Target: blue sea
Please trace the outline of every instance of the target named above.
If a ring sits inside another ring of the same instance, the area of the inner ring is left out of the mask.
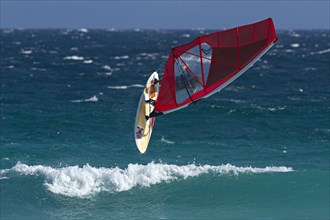
[[[146,154],[140,154],[135,145],[134,136],[134,125],[137,105],[145,83],[151,73],[156,70],[161,74],[171,47],[187,43],[199,36],[214,31],[201,29],[191,30],[41,29],[1,29],[0,41],[1,51],[0,73],[1,87],[1,169],[0,173],[1,205],[1,219],[220,219],[329,219],[330,95],[330,30],[278,30],[279,41],[253,67],[226,88],[210,97],[186,108],[157,118],[149,146]]]

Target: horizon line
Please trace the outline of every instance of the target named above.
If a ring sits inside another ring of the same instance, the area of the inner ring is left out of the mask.
[[[16,28],[10,27],[0,27],[0,30],[52,30],[80,30],[84,29],[89,30],[97,30],[118,31],[126,31],[130,30],[138,32],[138,31],[163,30],[192,30],[196,31],[213,30],[227,30],[232,28],[120,28],[110,27],[112,28],[106,27],[14,27]],[[328,28],[278,28],[275,30],[280,31],[301,30],[315,30],[330,31],[330,27]]]

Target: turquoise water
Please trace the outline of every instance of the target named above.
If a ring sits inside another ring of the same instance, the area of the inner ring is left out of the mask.
[[[329,108],[330,56],[329,31],[278,31],[279,40],[267,54],[242,76],[222,91],[185,109],[157,118],[149,149],[142,155],[137,150],[134,141],[134,127],[135,113],[144,83],[153,71],[162,72],[170,47],[188,42],[207,31],[185,30],[142,30],[138,31],[82,30],[3,30],[1,32],[1,171],[0,175],[1,197],[1,219],[329,219],[329,150],[330,128]]]

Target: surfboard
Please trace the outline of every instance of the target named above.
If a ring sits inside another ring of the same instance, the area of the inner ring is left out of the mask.
[[[134,130],[135,130],[134,134],[135,140],[138,150],[142,153],[146,151],[150,140],[155,120],[155,116],[147,119],[146,116],[149,116],[154,109],[158,97],[159,87],[159,83],[153,84],[154,80],[159,80],[158,72],[153,72],[149,78],[144,89],[139,102],[137,110]]]

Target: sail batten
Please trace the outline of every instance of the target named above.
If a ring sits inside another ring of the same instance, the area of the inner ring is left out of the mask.
[[[242,74],[268,50],[273,45],[277,38],[273,22],[271,18],[259,22],[209,34],[199,37],[189,43],[173,48],[166,63],[158,97],[154,111],[168,113],[180,109],[199,99],[207,97],[226,86],[237,78]]]

